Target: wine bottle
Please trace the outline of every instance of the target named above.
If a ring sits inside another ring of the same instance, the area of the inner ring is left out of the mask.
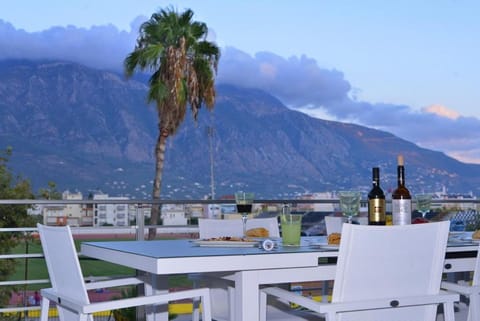
[[[397,187],[392,194],[392,221],[393,225],[402,225],[411,224],[411,216],[412,212],[411,203],[411,196],[409,191],[405,185],[405,177],[404,160],[402,155],[398,155],[397,160]]]
[[[385,195],[383,191],[380,186],[380,171],[378,167],[374,167],[372,170],[372,188],[368,194],[368,225],[386,225],[386,220]]]

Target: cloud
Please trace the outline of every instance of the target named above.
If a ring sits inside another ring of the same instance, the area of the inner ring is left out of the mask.
[[[438,104],[429,106],[419,111],[405,105],[361,101],[357,100],[352,86],[341,71],[323,68],[313,59],[305,55],[285,58],[270,52],[260,52],[252,56],[233,47],[223,48],[219,66],[218,83],[230,83],[235,85],[262,89],[277,97],[288,106],[318,117],[325,117],[341,121],[347,121],[387,131],[427,148],[442,151],[455,158],[468,162],[480,163],[480,143],[478,138],[479,118],[463,117],[452,108]],[[140,25],[148,17],[138,17],[131,23],[131,31],[120,31],[114,25],[96,26],[86,29],[72,26],[64,27],[55,27],[39,32],[30,33],[16,28],[10,23],[0,20],[0,59],[11,58],[42,59],[60,59],[78,62],[94,68],[122,71],[122,63],[127,54],[133,50]],[[215,34],[210,32],[211,40],[215,39]]]
[[[28,33],[23,30],[17,30],[10,23],[0,20],[0,59],[16,58],[27,59],[61,59],[81,63],[94,68],[113,70],[119,70],[126,54],[134,48],[139,22],[138,17],[132,24],[132,30],[136,31],[127,32],[118,30],[115,26],[111,25],[101,26],[94,26],[88,29],[71,26],[65,27],[53,27],[41,32]]]
[[[245,87],[253,87],[268,91],[276,96],[281,100],[295,106],[307,105],[313,102],[320,102],[324,104],[340,100],[347,96],[351,88],[350,84],[344,79],[343,73],[335,70],[320,69],[315,60],[304,55],[300,57],[291,57],[287,59],[269,52],[259,52],[253,57],[235,48],[228,47],[223,50],[219,68],[218,81]]]
[[[442,105],[435,104],[422,109],[426,112],[432,113],[441,116],[452,119],[456,119],[460,117],[459,113],[446,107]]]
[[[450,108],[440,105],[432,105],[418,111],[406,105],[383,103],[375,103],[355,100],[352,87],[341,72],[322,68],[312,59],[306,56],[285,58],[267,52],[257,53],[254,57],[234,48],[226,48],[221,59],[218,81],[232,83],[240,86],[261,88],[275,96],[290,107],[304,112],[314,117],[326,118],[342,121],[347,121],[390,132],[402,138],[415,143],[423,147],[444,152],[450,156],[465,162],[480,163],[480,142],[478,138],[478,130],[480,126],[480,119],[472,117],[463,117],[457,112]]]

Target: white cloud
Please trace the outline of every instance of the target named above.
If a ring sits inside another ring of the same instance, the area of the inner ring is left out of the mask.
[[[460,117],[460,114],[457,112],[442,105],[436,104],[435,104],[422,109],[424,110],[423,111],[441,116],[452,119],[456,119]]]
[[[127,53],[134,48],[137,32],[127,32],[118,30],[115,26],[111,25],[101,26],[95,26],[88,29],[71,26],[65,27],[53,27],[47,30],[40,32],[29,33],[22,30],[17,30],[10,24],[0,20],[0,59],[16,58],[19,59],[60,59],[77,62],[96,68],[112,70],[120,70],[122,66],[122,62]],[[133,28],[134,23],[139,23],[138,19],[132,23],[132,29],[137,31],[139,27]]]
[[[463,117],[455,111],[440,104],[431,105],[419,112],[406,105],[358,101],[355,97],[354,89],[341,71],[323,68],[313,59],[305,55],[285,58],[270,52],[259,52],[253,56],[232,47],[223,48],[219,68],[218,83],[229,83],[239,86],[260,88],[277,97],[289,107],[298,109],[315,116],[344,121],[352,121],[367,126],[387,131],[427,148],[442,151],[460,160],[471,162],[480,163],[480,143],[479,139],[480,119],[472,117]],[[30,33],[17,29],[7,22],[0,20],[0,59],[11,58],[42,59],[60,59],[78,62],[96,68],[122,71],[122,63],[127,54],[133,50],[139,26],[147,17],[138,17],[131,23],[131,32],[121,31],[112,25],[90,27],[89,29],[72,27],[53,27],[45,31]],[[213,31],[211,37],[215,38]]]

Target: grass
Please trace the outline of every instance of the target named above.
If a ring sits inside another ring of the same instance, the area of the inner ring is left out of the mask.
[[[107,262],[84,257],[80,257],[80,263],[84,277],[95,276],[93,277],[104,276],[130,276],[135,275],[135,270],[127,267]],[[48,273],[44,258],[30,258],[28,259],[16,259],[16,271],[7,279],[10,281],[27,280],[48,279]],[[34,240],[27,243],[23,242],[12,250],[12,254],[24,254],[28,252],[29,254],[42,253],[41,245],[39,240]],[[170,287],[191,287],[192,283],[186,275],[176,275],[170,278]],[[46,284],[34,284],[26,286],[26,290],[37,290],[50,286]],[[75,241],[75,246],[79,252],[81,242],[100,241],[97,239],[89,239],[87,240]],[[108,241],[108,239],[101,239],[101,241]],[[120,240],[117,237],[116,241]]]

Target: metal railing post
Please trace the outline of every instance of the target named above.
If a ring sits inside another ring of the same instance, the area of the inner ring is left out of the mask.
[[[136,233],[136,240],[144,240],[145,236],[144,230],[145,226],[145,218],[142,203],[139,203],[137,204],[136,215],[137,228]]]

